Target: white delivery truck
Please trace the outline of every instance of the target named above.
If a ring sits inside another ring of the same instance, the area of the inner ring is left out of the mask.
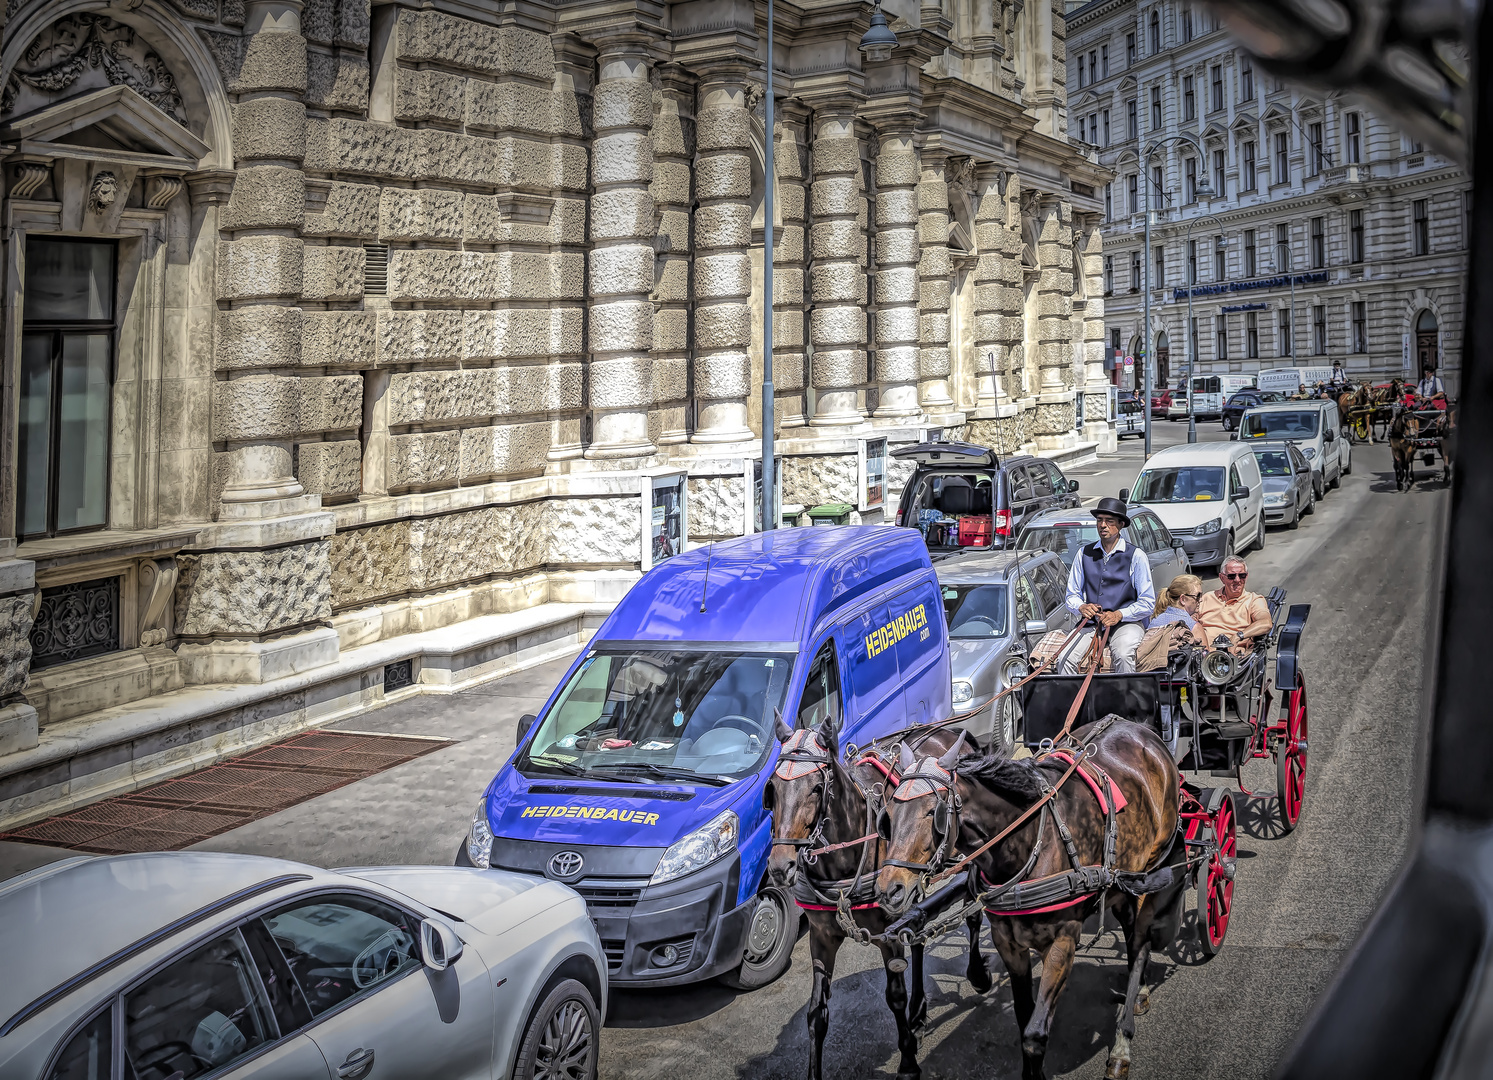
[[[1191,379],[1191,392],[1193,396],[1193,413],[1196,418],[1221,418],[1224,402],[1237,391],[1255,386],[1255,375],[1228,374],[1224,375],[1196,376]]]

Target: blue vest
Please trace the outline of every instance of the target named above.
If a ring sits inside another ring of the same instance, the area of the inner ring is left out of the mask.
[[[1114,611],[1137,599],[1138,594],[1131,577],[1132,560],[1138,555],[1134,545],[1127,543],[1124,550],[1114,553],[1107,561],[1103,561],[1104,552],[1100,543],[1096,542],[1082,548],[1082,568],[1084,601],[1098,605],[1103,610]]]

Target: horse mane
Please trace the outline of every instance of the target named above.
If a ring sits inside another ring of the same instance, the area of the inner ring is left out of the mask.
[[[959,768],[963,775],[980,783],[988,789],[1017,805],[1026,806],[1037,801],[1043,793],[1034,759],[1013,760],[993,752]]]

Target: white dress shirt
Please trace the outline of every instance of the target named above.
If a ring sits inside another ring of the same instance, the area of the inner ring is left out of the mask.
[[[1131,562],[1131,581],[1137,594],[1136,599],[1118,609],[1123,623],[1142,622],[1152,614],[1156,599],[1148,557],[1138,548]],[[1083,604],[1089,602],[1084,598],[1083,562],[1085,550],[1081,548],[1074,560],[1068,579],[1066,605],[1071,612],[1078,615]],[[1123,536],[1118,538],[1113,549],[1105,553],[1101,542],[1101,563],[1105,563],[1126,550],[1127,543]]]

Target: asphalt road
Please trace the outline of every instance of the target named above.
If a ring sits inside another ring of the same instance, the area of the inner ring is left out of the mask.
[[[1234,916],[1223,953],[1202,964],[1185,945],[1152,963],[1152,1010],[1138,1021],[1133,1077],[1266,1076],[1330,977],[1400,864],[1419,801],[1423,698],[1428,622],[1439,587],[1446,496],[1441,483],[1424,481],[1410,494],[1395,493],[1387,447],[1355,447],[1353,472],[1295,532],[1272,530],[1264,551],[1249,554],[1252,587],[1286,586],[1292,603],[1312,603],[1302,655],[1310,696],[1311,751],[1305,816],[1294,835],[1276,837],[1268,801],[1243,807]],[[515,718],[541,703],[566,666],[558,661],[450,697],[416,697],[338,726],[351,729],[444,736],[454,745],[210,840],[201,848],[270,854],[326,865],[450,862],[485,784],[513,747]],[[756,993],[739,994],[713,984],[666,991],[615,992],[603,1044],[602,1076],[630,1078],[770,1078],[802,1076],[807,1053],[808,948],[804,939],[786,976]],[[982,998],[965,984],[963,943],[935,946],[929,956],[930,1019],[920,1054],[927,1079],[1019,1076],[1020,1057],[1009,989],[986,932],[984,949],[996,975],[996,988]],[[1102,1077],[1124,973],[1117,935],[1088,936],[1058,1010],[1047,1062],[1052,1076]],[[895,1030],[883,1002],[884,978],[874,951],[846,945],[839,958],[825,1058],[827,1076],[895,1076]],[[1072,471],[1088,504],[1131,483],[1142,461],[1141,441],[1130,438],[1114,456]],[[68,852],[0,843],[0,878]],[[1186,425],[1157,422],[1155,446],[1185,441]],[[1245,773],[1252,787],[1274,787],[1268,761]],[[1224,437],[1215,422],[1199,426],[1208,441]]]

